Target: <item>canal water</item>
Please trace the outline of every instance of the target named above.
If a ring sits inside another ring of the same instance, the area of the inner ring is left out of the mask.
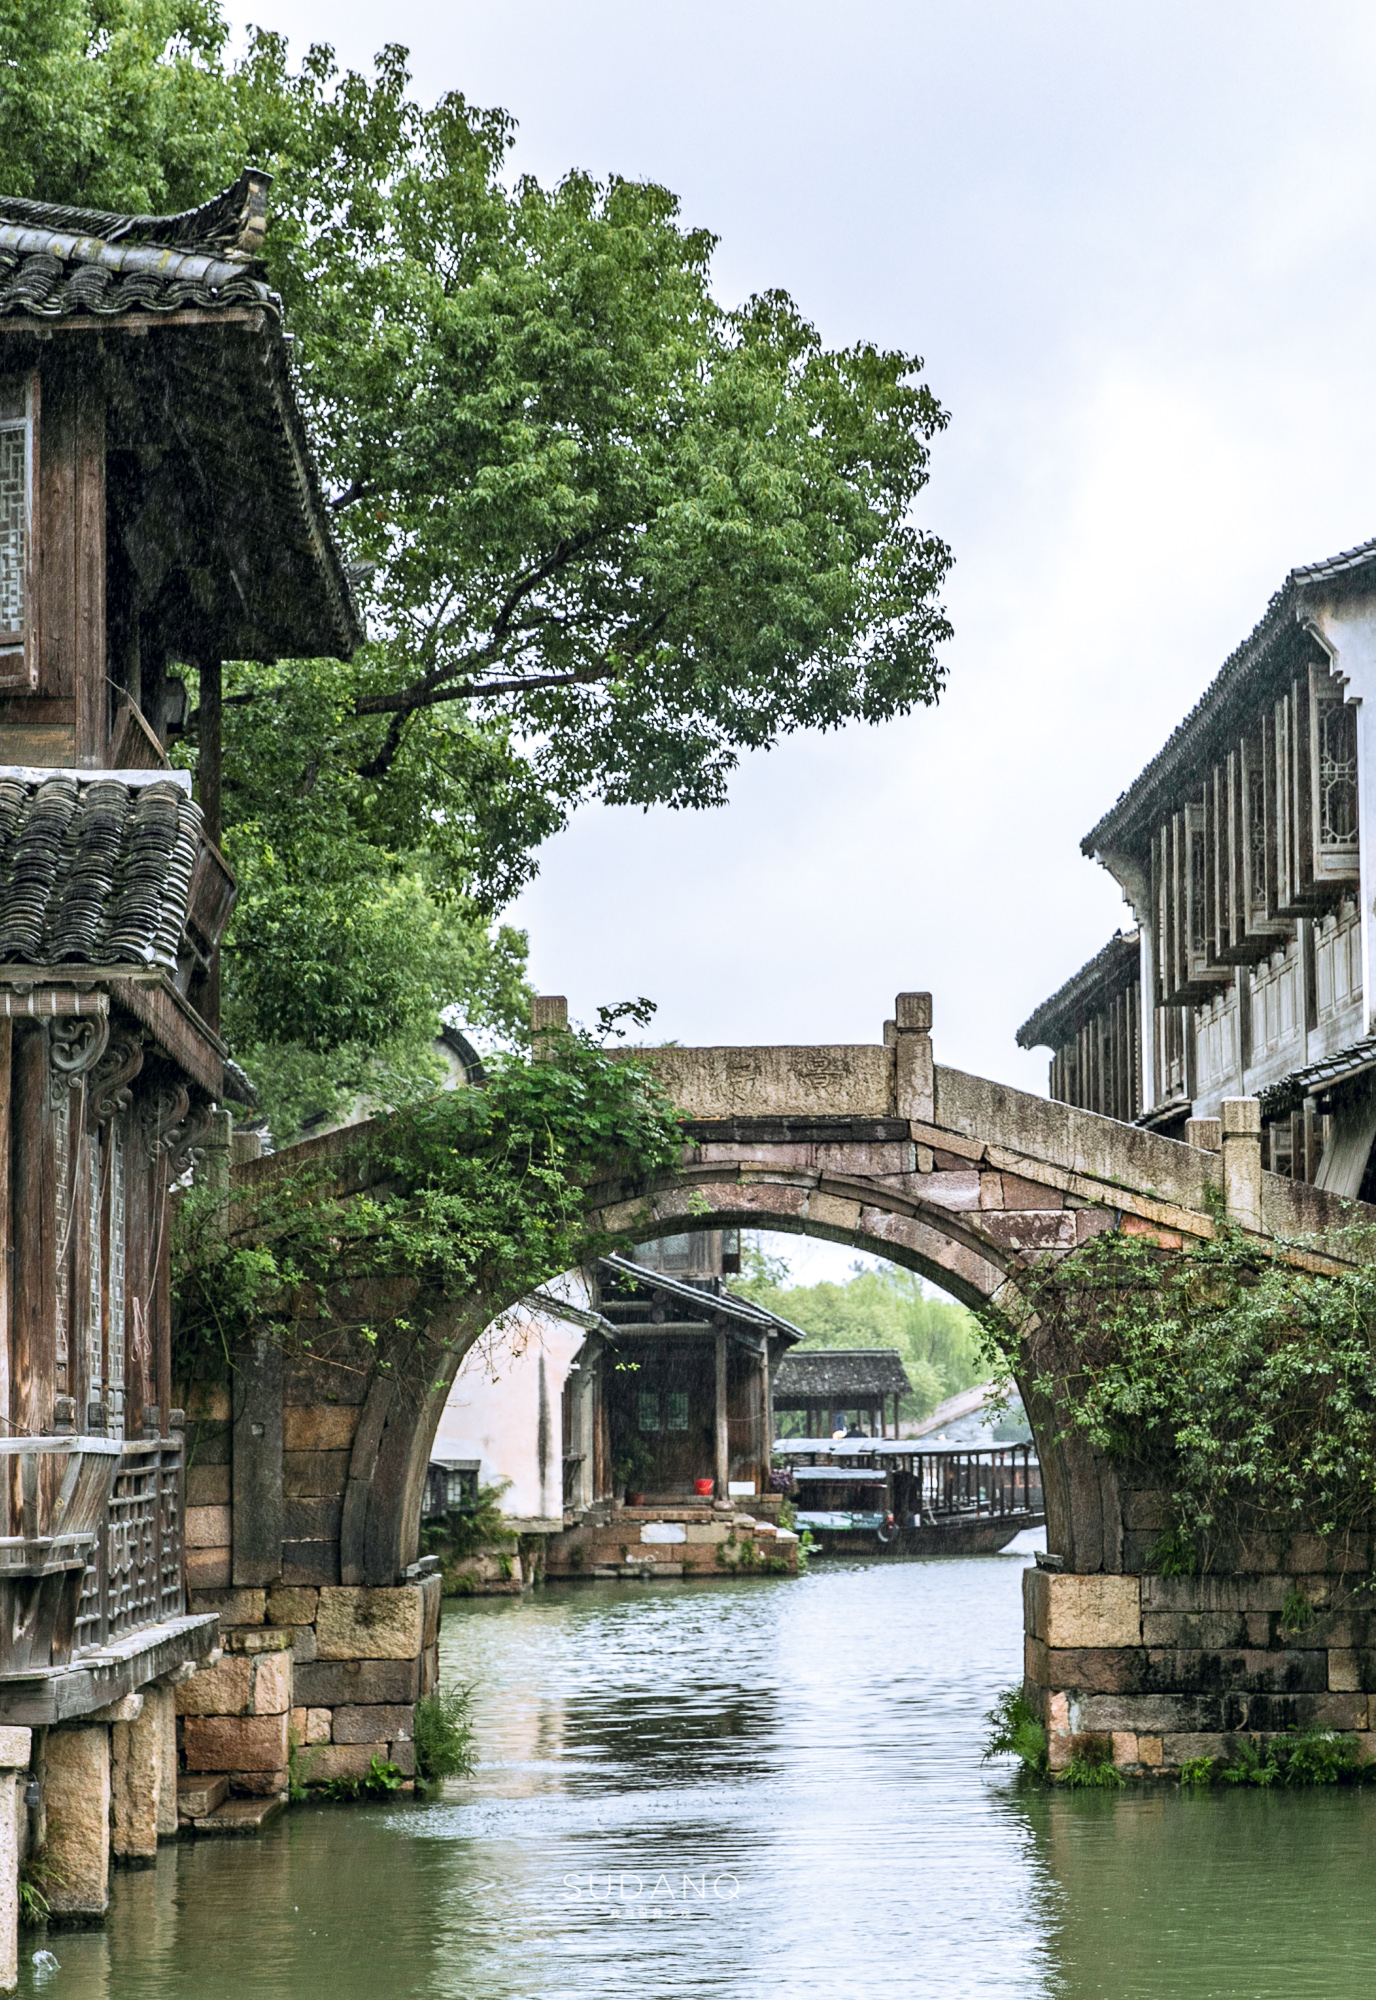
[[[551,1587],[528,1598],[449,1605],[442,1640],[445,1675],[477,1683],[481,1770],[437,1803],[295,1809],[261,1841],[184,1843],[164,1850],[154,1871],[118,1874],[105,1932],[24,1936],[23,1991],[69,2000],[385,2000],[409,1994],[447,2000],[955,2000],[955,1996],[1138,2000],[1367,2000],[1376,1986],[1376,1790],[1278,1793],[1067,1795],[1023,1790],[1006,1767],[980,1765],[982,1714],[1019,1672],[1021,1556],[966,1560],[817,1562],[806,1579]]]

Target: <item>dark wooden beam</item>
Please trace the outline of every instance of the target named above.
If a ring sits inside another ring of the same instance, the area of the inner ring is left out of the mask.
[[[56,1188],[47,1105],[47,1040],[41,1025],[21,1023],[15,1029],[12,1071],[11,1164],[13,1262],[10,1417],[17,1432],[39,1434],[50,1420],[56,1362],[55,1327]]]
[[[222,666],[219,658],[206,656],[199,661],[198,792],[205,835],[217,849],[222,841]],[[213,953],[203,989],[199,996],[199,1011],[212,1029],[218,1030],[220,1023],[220,953],[217,945]]]

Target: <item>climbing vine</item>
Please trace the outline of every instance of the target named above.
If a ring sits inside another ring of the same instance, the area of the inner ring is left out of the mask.
[[[485,1087],[444,1092],[363,1127],[353,1143],[312,1153],[302,1163],[262,1177],[249,1194],[235,1188],[227,1224],[223,1194],[208,1184],[192,1188],[178,1201],[173,1240],[176,1359],[181,1380],[223,1376],[246,1340],[265,1336],[283,1345],[322,1346],[339,1327],[376,1349],[384,1333],[412,1335],[448,1301],[493,1300],[493,1311],[610,1246],[588,1229],[584,1191],[589,1181],[615,1174],[634,1183],[674,1163],[681,1141],[678,1117],[646,1062],[632,1052],[612,1054],[589,1032],[541,1034],[539,1050],[492,1059]],[[626,1010],[602,1015],[602,1034]]]
[[[1376,1263],[1369,1229],[1347,1231],[1341,1249],[1355,1264],[1338,1275],[1316,1275],[1284,1260],[1282,1244],[1269,1251],[1218,1217],[1214,1239],[1172,1252],[1143,1237],[1107,1231],[1055,1266],[1044,1265],[1019,1282],[1039,1325],[1031,1343],[1039,1372],[1029,1385],[1063,1427],[1110,1456],[1135,1462],[1165,1499],[1168,1521],[1148,1559],[1167,1575],[1208,1568],[1223,1546],[1241,1533],[1315,1533],[1333,1540],[1371,1532],[1376,1522]],[[986,1312],[981,1321],[993,1359],[1026,1368],[1026,1349],[1005,1320]]]

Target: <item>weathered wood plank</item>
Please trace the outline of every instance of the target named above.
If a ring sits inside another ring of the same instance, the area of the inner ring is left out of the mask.
[[[18,1431],[38,1433],[51,1418],[56,1352],[52,1268],[55,1264],[55,1184],[46,1109],[47,1079],[47,1043],[41,1026],[22,1024],[15,1035],[12,1076],[12,1192],[13,1270],[11,1364],[11,1417]]]
[[[0,1416],[9,1417],[11,1413],[11,1302],[12,1231],[11,1187],[13,1022],[3,1018],[0,1022]]]
[[[37,486],[38,490],[40,663],[38,694],[74,701],[76,693],[76,409],[72,383],[64,372],[45,371],[43,416]]]
[[[73,477],[76,521],[73,581],[75,596],[73,620],[77,763],[85,769],[107,767],[109,698],[106,675],[105,480],[105,400],[102,374],[98,367],[82,376],[76,400]]]

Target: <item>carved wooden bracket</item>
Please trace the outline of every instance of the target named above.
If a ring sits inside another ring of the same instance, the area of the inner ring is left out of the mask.
[[[131,1085],[142,1069],[145,1055],[145,1036],[139,1030],[120,1030],[111,1037],[107,1049],[95,1064],[91,1074],[90,1089],[96,1121],[106,1123],[130,1108],[132,1101]]]
[[[141,1107],[140,1123],[148,1158],[155,1162],[164,1152],[170,1152],[177,1141],[189,1108],[189,1094],[185,1087],[175,1082],[158,1089]]]
[[[109,1042],[110,1026],[108,1016],[100,1015],[57,1016],[52,1022],[49,1035],[49,1087],[53,1102],[60,1102],[63,1094],[100,1061]]]
[[[198,1165],[203,1157],[203,1143],[210,1129],[215,1114],[212,1105],[205,1103],[193,1107],[167,1142],[169,1161],[169,1179],[176,1180],[189,1166]]]

